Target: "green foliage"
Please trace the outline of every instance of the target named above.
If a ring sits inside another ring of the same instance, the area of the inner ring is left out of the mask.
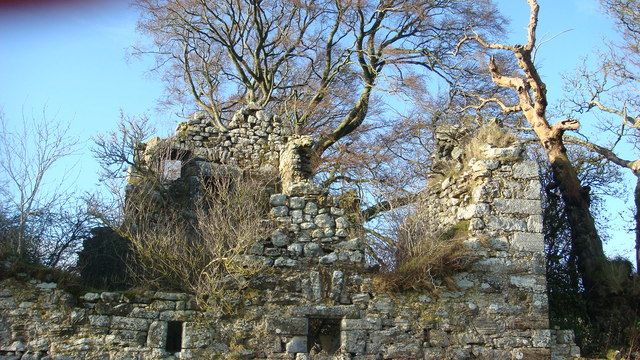
[[[84,240],[83,245],[83,250],[79,252],[77,266],[84,284],[95,289],[120,290],[128,288],[130,284],[130,280],[127,271],[126,260],[130,253],[130,245],[127,239],[121,236],[110,228],[105,227],[91,229],[92,236]]]
[[[580,273],[577,266],[577,260],[572,251],[571,235],[563,203],[560,196],[551,191],[547,191],[543,199],[545,244],[547,259],[547,278],[550,312],[549,312],[551,328],[569,329],[573,330],[583,355],[590,356],[604,356],[610,348],[623,349],[623,353],[630,351],[635,346],[637,352],[637,325],[640,318],[640,285],[637,274],[633,274],[631,265],[626,259],[610,259],[599,281],[607,282],[612,294],[598,304],[588,303],[594,299],[587,296],[582,286]],[[549,174],[542,182],[550,183],[551,179]],[[592,309],[599,309],[595,313]]]

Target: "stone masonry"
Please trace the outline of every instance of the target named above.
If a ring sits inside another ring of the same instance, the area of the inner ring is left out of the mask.
[[[176,133],[172,139],[174,148],[191,152],[193,156],[207,159],[212,162],[237,166],[243,168],[254,168],[269,166],[277,169],[279,160],[280,150],[287,140],[289,130],[281,124],[278,119],[268,115],[262,110],[250,106],[246,106],[234,114],[227,131],[219,131],[203,112],[197,112],[186,122],[181,123],[177,126]]]
[[[435,226],[443,228],[464,222],[469,227],[465,243],[474,259],[467,271],[454,275],[452,287],[442,287],[432,293],[411,292],[385,293],[376,288],[377,270],[367,266],[365,242],[358,236],[358,228],[337,200],[309,180],[292,182],[285,193],[273,193],[270,198],[270,217],[277,225],[270,238],[257,242],[248,255],[269,265],[261,275],[246,279],[245,287],[230,291],[228,301],[234,305],[234,311],[199,310],[192,295],[161,292],[88,293],[76,298],[57,288],[57,284],[11,279],[0,282],[0,359],[346,359],[359,360],[392,359],[568,359],[580,356],[571,331],[549,330],[539,179],[536,163],[526,159],[523,146],[516,145],[505,148],[483,147],[481,157],[464,159],[457,172],[432,183],[427,198],[438,216],[433,218]]]

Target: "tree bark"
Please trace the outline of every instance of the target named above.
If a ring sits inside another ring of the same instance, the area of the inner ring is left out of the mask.
[[[605,273],[606,259],[600,238],[590,211],[590,201],[588,192],[584,190],[578,178],[577,173],[567,155],[563,140],[564,129],[567,125],[561,123],[550,126],[545,118],[534,111],[529,112],[525,111],[525,116],[532,125],[545,151],[550,162],[554,179],[557,183],[564,203],[571,233],[573,250],[577,258],[577,264],[587,296],[592,299],[600,298],[609,294]]]
[[[565,131],[578,129],[580,125],[578,121],[569,119],[551,125],[546,118],[547,97],[546,85],[541,78],[533,60],[533,52],[535,48],[539,6],[537,0],[527,0],[530,6],[530,18],[528,28],[527,43],[520,45],[507,45],[490,43],[476,34],[465,37],[460,44],[470,40],[478,41],[486,49],[509,51],[513,54],[523,75],[517,76],[502,75],[494,57],[489,58],[489,71],[493,82],[500,87],[516,91],[518,102],[515,106],[506,106],[499,97],[485,100],[496,103],[506,112],[520,111],[532,127],[542,146],[549,160],[554,178],[558,185],[565,206],[572,239],[572,247],[577,259],[577,264],[587,297],[591,300],[603,300],[610,293],[606,269],[607,260],[603,251],[601,239],[598,235],[594,220],[590,212],[589,194],[581,186],[577,173],[567,155],[563,137]],[[599,301],[590,301],[592,314],[596,313]]]
[[[636,210],[635,215],[635,234],[636,266],[636,273],[640,273],[640,174],[636,174],[637,180],[634,197]]]

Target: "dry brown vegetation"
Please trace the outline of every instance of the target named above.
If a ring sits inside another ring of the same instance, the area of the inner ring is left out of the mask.
[[[468,144],[466,153],[473,157],[483,158],[481,148],[487,145],[498,148],[505,148],[514,145],[518,139],[514,134],[508,132],[497,123],[496,122],[492,122],[479,128],[478,130],[470,140]]]
[[[245,255],[248,249],[258,240],[268,234],[270,226],[263,221],[268,205],[268,198],[264,192],[265,187],[263,183],[247,176],[229,177],[220,176],[200,181],[198,199],[188,210],[180,206],[165,206],[152,189],[140,190],[129,203],[130,208],[135,201],[135,209],[130,209],[128,213],[135,214],[127,233],[133,251],[132,268],[139,282],[148,287],[186,291],[195,294],[200,307],[216,305],[229,313],[233,307],[227,301],[229,293],[241,290],[246,276],[254,274],[262,269],[262,264],[249,260]]]
[[[469,221],[462,221],[444,230],[436,230],[431,219],[432,215],[424,201],[419,201],[415,207],[415,211],[396,227],[397,241],[394,268],[380,274],[377,279],[376,284],[381,291],[396,291],[419,290],[435,291],[442,284],[450,283],[450,276],[465,269],[471,261],[469,250],[464,243],[468,233]]]

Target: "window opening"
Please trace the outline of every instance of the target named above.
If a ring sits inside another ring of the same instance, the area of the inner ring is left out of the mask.
[[[309,324],[308,347],[308,352],[313,355],[333,355],[338,354],[341,346],[341,319],[329,318],[310,318],[308,324]]]
[[[182,346],[183,327],[183,323],[180,321],[168,321],[167,335],[165,345],[165,350],[170,353],[174,353],[182,351],[181,344]]]

